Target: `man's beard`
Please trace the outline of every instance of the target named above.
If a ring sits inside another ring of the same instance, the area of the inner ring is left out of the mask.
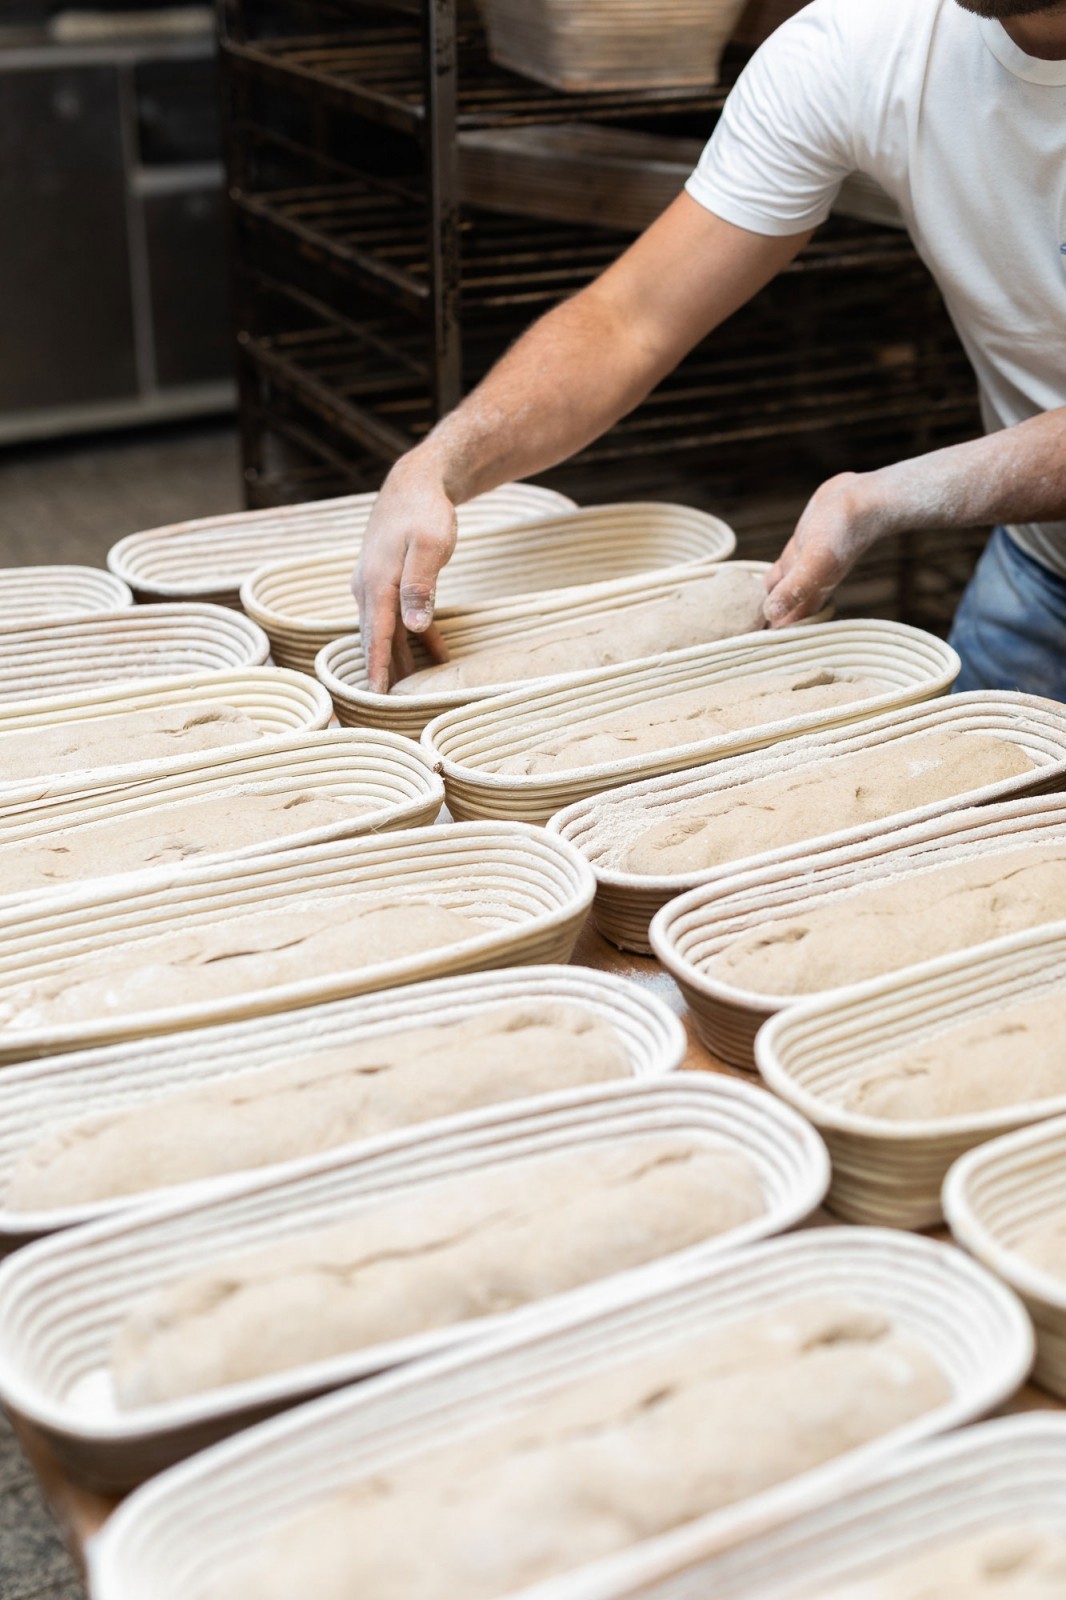
[[[965,9],[984,18],[1000,20],[1032,15],[1048,11],[1059,10],[1066,13],[1066,4],[1061,0],[957,0],[957,3]]]

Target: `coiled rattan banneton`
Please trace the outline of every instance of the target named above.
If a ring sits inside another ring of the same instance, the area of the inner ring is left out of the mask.
[[[676,979],[690,1007],[698,1034],[711,1050],[730,1064],[751,1069],[755,1065],[754,1039],[763,1022],[801,997],[744,991],[713,973],[713,962],[742,935],[815,909],[823,912],[830,898],[843,902],[848,894],[944,866],[1026,848],[1061,844],[1066,852],[1066,796],[1051,796],[976,808],[909,827],[893,829],[866,843],[848,845],[765,867],[724,875],[669,902],[651,922],[651,942],[656,955]]]
[[[136,607],[54,623],[42,623],[6,629],[0,637],[0,703],[19,699],[50,698],[107,685],[222,671],[264,664],[269,656],[269,641],[257,624],[229,609],[213,605],[179,604]]]
[[[955,1239],[1021,1296],[1034,1323],[1037,1336],[1035,1381],[1061,1399],[1066,1399],[1066,1275],[1059,1276],[1030,1262],[1017,1248],[1032,1231],[1058,1223],[1066,1231],[1066,1120],[1066,1115],[1004,1136],[971,1151],[950,1170],[944,1189],[944,1208]]]
[[[708,1259],[779,1232],[805,1219],[817,1207],[829,1176],[824,1147],[806,1123],[769,1097],[745,1085],[699,1073],[678,1073],[656,1080],[603,1084],[537,1098],[512,1109],[492,1107],[430,1127],[391,1134],[308,1161],[286,1176],[257,1176],[200,1198],[188,1197],[87,1230],[72,1230],[53,1245],[20,1253],[0,1273],[0,1390],[6,1402],[37,1422],[75,1470],[108,1488],[126,1488],[247,1423],[329,1389],[426,1357],[514,1320],[508,1313],[449,1323],[344,1354],[167,1403],[123,1411],[78,1401],[95,1375],[107,1371],[112,1340],[141,1296],[161,1290],[181,1277],[322,1228],[356,1222],[425,1183],[462,1176],[469,1181],[524,1159],[673,1132],[713,1151],[742,1152],[756,1171],[766,1204],[759,1218],[673,1255],[673,1261]],[[568,1301],[595,1293],[595,1282],[569,1291]],[[62,1309],[56,1312],[55,1287],[61,1286]],[[423,1201],[432,1210],[432,1189]]]
[[[236,753],[260,755],[296,734],[326,727],[332,717],[332,704],[323,686],[301,674],[269,667],[168,679],[136,687],[112,686],[68,696],[0,705],[0,805],[6,814],[47,800],[49,804],[78,804],[79,798],[116,785],[145,784],[149,790],[180,780],[187,773],[207,774]],[[264,742],[195,752],[181,758],[169,757],[118,764],[112,768],[54,774],[43,770],[31,780],[4,781],[4,736],[60,726],[74,727],[97,719],[167,707],[224,706],[238,710],[259,729]]]
[[[597,1592],[600,1600],[720,1600],[813,1600],[839,1590],[891,1593],[891,1569],[942,1547],[998,1534],[1005,1535],[1005,1551],[1015,1547],[1022,1529],[1039,1529],[1062,1536],[1066,1531],[1066,1416],[1030,1413],[980,1424],[891,1455],[856,1486],[842,1486],[840,1492],[778,1526],[772,1526],[659,1581],[635,1587],[625,1580]],[[969,1590],[954,1586],[936,1591],[940,1600],[970,1600]],[[1004,1596],[1013,1588],[1009,1564],[1001,1570]],[[890,1586],[880,1590],[878,1578]]]
[[[100,882],[0,912],[0,1012],[12,985],[61,975],[72,984],[78,980],[79,957],[127,946],[131,953],[149,936],[224,926],[230,918],[291,905],[305,911],[312,902],[351,902],[358,896],[391,903],[434,904],[481,919],[486,931],[467,940],[410,956],[294,980],[204,1004],[174,1005],[44,1029],[0,1028],[0,1065],[78,1048],[307,1005],[454,972],[569,958],[594,892],[592,872],[577,852],[538,831],[517,826],[477,825],[412,829],[173,872],[166,868]]]
[[[345,553],[353,563],[377,494],[367,493],[266,510],[229,514],[147,530],[124,537],[108,553],[108,567],[143,600],[199,599],[237,607],[241,584],[262,563],[331,553]],[[573,509],[574,502],[564,495],[531,484],[507,484],[460,507],[460,525],[466,529],[507,526]]]
[[[451,661],[484,649],[500,645],[535,647],[549,628],[608,616],[623,617],[628,608],[671,596],[690,583],[703,582],[735,567],[760,574],[770,569],[765,562],[703,562],[667,573],[649,573],[636,580],[626,579],[560,595],[549,603],[543,594],[523,602],[451,610],[437,621]],[[514,689],[515,682],[479,688],[428,690],[415,694],[370,692],[361,635],[358,631],[327,644],[319,653],[313,669],[332,697],[338,718],[343,724],[386,728],[417,738],[431,719],[447,710],[488,699]],[[428,654],[417,646],[416,666],[430,665]],[[526,681],[551,682],[551,675]]]
[[[51,565],[0,569],[0,625],[6,628],[47,621],[68,620],[90,614],[113,612],[133,604],[132,592],[127,584],[111,573],[93,566]]]
[[[903,624],[871,620],[798,627],[675,652],[651,661],[601,669],[518,690],[438,716],[427,726],[421,740],[442,768],[451,813],[460,817],[496,817],[542,823],[567,804],[636,779],[684,770],[828,727],[844,725],[934,697],[948,688],[959,670],[958,656],[939,639]],[[540,775],[499,773],[499,763],[599,717],[658,702],[665,695],[729,683],[743,676],[805,670],[844,670],[883,682],[885,693],[813,713],[635,757]]]
[[[446,621],[453,610],[518,597],[629,579],[638,590],[645,574],[728,558],[736,547],[735,534],[715,516],[684,506],[654,503],[627,503],[584,508],[538,521],[527,528],[461,529],[455,554],[439,577],[437,621]],[[351,587],[352,559],[328,555],[315,561],[291,558],[279,564],[261,566],[241,587],[243,609],[268,632],[276,661],[310,671],[321,648],[358,628],[359,619]]]
[[[816,1126],[830,1149],[834,1171],[828,1205],[847,1221],[917,1228],[942,1221],[941,1185],[953,1161],[984,1141],[1033,1122],[1066,1113],[1066,1096],[941,1118],[901,1120],[856,1113],[843,1104],[849,1086],[876,1066],[879,1058],[898,1051],[919,1050],[950,1029],[985,1021],[992,1030],[1007,1006],[1060,990],[1066,1006],[1066,927],[1066,922],[1015,935],[786,1008],[760,1029],[755,1045],[756,1062],[766,1084]],[[1004,1073],[1010,1073],[1011,1046],[1004,1044]]]
[[[577,1005],[607,1020],[623,1043],[633,1076],[640,1081],[673,1071],[683,1060],[687,1041],[680,1021],[660,998],[625,979],[581,966],[520,966],[438,979],[351,998],[152,1039],[149,1049],[140,1040],[63,1055],[0,1072],[0,1192],[5,1191],[22,1156],[38,1141],[75,1120],[129,1111],[174,1093],[204,1087],[233,1074],[286,1065],[296,1058],[419,1027],[448,1024],[479,1015],[491,1004],[564,1002]],[[44,1234],[125,1210],[142,1199],[201,1192],[214,1187],[209,1180],[136,1196],[30,1212],[0,1208],[0,1252]],[[294,1162],[263,1169],[280,1175],[297,1167]],[[413,1126],[419,1125],[420,1107],[412,1107]]]
[[[1054,792],[1066,788],[1066,709],[1058,703],[1018,693],[976,691],[889,713],[848,727],[781,743],[765,751],[717,762],[705,768],[626,785],[567,807],[550,819],[548,829],[573,843],[591,863],[598,883],[594,914],[600,933],[620,947],[646,953],[651,950],[648,930],[652,918],[670,899],[718,876],[840,845],[875,840],[886,828],[908,825],[963,807],[996,802],[1022,795]],[[832,817],[824,818],[824,833],[815,832],[803,842],[702,870],[670,875],[640,874],[622,866],[627,851],[645,831],[669,819],[678,818],[715,795],[743,797],[746,786],[768,778],[809,772],[813,778],[836,757],[891,746],[900,740],[934,730],[993,735],[1020,747],[1034,761],[1032,771],[852,829],[834,831]]]
[[[813,1500],[841,1494],[863,1473],[904,1446],[982,1415],[1015,1391],[1032,1357],[1032,1331],[1017,1298],[960,1252],[917,1236],[825,1228],[755,1245],[712,1263],[657,1268],[574,1306],[535,1308],[510,1327],[467,1348],[415,1364],[389,1379],[351,1387],[231,1439],[145,1486],[120,1508],[91,1549],[94,1600],[185,1600],[284,1521],[385,1469],[409,1462],[461,1435],[473,1436],[532,1413],[564,1383],[579,1383],[620,1363],[656,1356],[668,1371],[672,1344],[810,1299],[838,1298],[878,1312],[926,1346],[947,1377],[952,1395],[945,1404],[838,1459],[769,1491],[538,1587],[538,1600],[589,1600],[609,1593],[623,1577],[636,1587],[695,1560],[752,1529],[782,1520]]]
[[[39,804],[12,811],[0,810],[0,905],[40,893],[54,894],[76,887],[72,881],[41,885],[36,891],[12,891],[5,880],[6,846],[53,841],[67,847],[81,837],[91,839],[94,826],[151,811],[161,830],[153,847],[156,851],[170,821],[180,828],[182,812],[173,810],[177,804],[222,798],[239,810],[242,795],[267,794],[292,798],[309,795],[354,803],[350,814],[328,825],[278,832],[272,840],[190,855],[186,864],[198,866],[209,860],[235,859],[344,838],[433,823],[443,803],[443,784],[416,743],[397,736],[363,729],[309,733],[263,751],[246,747],[205,769],[165,774],[141,784],[102,786],[75,800],[45,796]],[[121,870],[140,870],[155,863],[139,860]]]

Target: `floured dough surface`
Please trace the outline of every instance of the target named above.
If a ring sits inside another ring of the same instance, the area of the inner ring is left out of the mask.
[[[0,1029],[35,1029],[90,1022],[244,995],[303,979],[318,978],[468,941],[489,932],[487,924],[432,903],[416,900],[391,903],[365,898],[296,901],[234,915],[181,931],[142,935],[132,944],[98,950],[71,959],[55,974],[8,985],[0,995]]]
[[[893,881],[857,888],[823,903],[800,916],[769,921],[743,935],[706,963],[706,971],[743,989],[773,995],[808,994],[869,978],[947,953],[1060,919],[1066,902],[1066,844],[1020,846],[949,865],[908,873]]]
[[[528,1000],[493,1005],[464,1020],[420,1028],[399,1028],[371,1039],[300,1055],[279,1066],[242,1072],[195,1089],[174,1092],[135,1109],[102,1114],[64,1127],[29,1149],[10,1179],[4,1203],[15,1209],[42,1209],[90,1203],[297,1158],[424,1121],[522,1097],[629,1076],[632,1062],[620,1035],[602,1015],[575,1002]]]
[[[30,781],[40,777],[160,759],[171,759],[227,746],[248,744],[264,738],[258,725],[238,709],[220,702],[150,708],[14,732],[0,732],[0,782]]]
[[[165,1401],[423,1332],[505,1312],[704,1241],[756,1217],[765,1209],[758,1177],[748,1157],[733,1146],[662,1132],[552,1153],[448,1180],[378,1204],[356,1219],[212,1265],[145,1299],[127,1318],[115,1339],[113,1365],[118,1402],[126,1408]]]
[[[1066,1593],[1066,1538],[1050,1528],[1028,1526],[982,1533],[942,1544],[895,1566],[882,1564],[878,1575],[817,1592],[818,1600],[953,1600],[1061,1600]],[[806,1600],[816,1600],[813,1591]]]
[[[353,1600],[494,1600],[742,1500],[860,1445],[946,1402],[951,1387],[927,1349],[878,1313],[828,1300],[801,1302],[680,1341],[662,1340],[656,1351],[559,1386],[535,1405],[476,1434],[383,1471],[296,1517],[204,1583],[197,1600]]]
[[[246,788],[224,795],[178,801],[131,814],[59,830],[34,838],[0,845],[0,895],[33,891],[116,873],[177,864],[326,828],[338,829],[377,808],[371,800],[333,796],[327,791],[271,792]]]
[[[801,717],[886,693],[891,685],[833,669],[805,669],[790,673],[761,673],[700,688],[657,695],[643,704],[603,716],[582,716],[579,729],[553,734],[519,754],[481,763],[486,770],[529,775],[568,771],[602,763],[633,759],[659,750],[690,745],[730,733]]]
[[[794,773],[784,772],[699,798],[650,827],[631,844],[621,863],[630,872],[655,876],[693,873],[828,833],[852,828],[993,784],[1033,769],[1031,757],[1011,742],[985,734],[943,729],[885,741],[881,746],[842,756],[829,756]]]
[[[1066,993],[1061,987],[1051,993],[978,1014],[965,1022],[941,1031],[912,1046],[867,1059],[860,1073],[850,1077],[839,1103],[855,1113],[893,1120],[945,1119],[1066,1096],[1066,1055],[1062,1040]]]
[[[392,693],[417,694],[506,684],[637,660],[762,629],[766,592],[762,574],[724,565],[717,573],[678,587],[662,597],[538,629],[534,638],[480,647],[445,664],[419,670],[399,682]]]

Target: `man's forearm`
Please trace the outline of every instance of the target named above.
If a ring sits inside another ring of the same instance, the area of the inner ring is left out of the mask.
[[[1066,520],[1066,407],[984,437],[880,469],[859,479],[860,493],[884,525],[877,531],[887,533],[920,528],[959,528],[991,524]]]
[[[621,326],[616,311],[591,290],[553,309],[520,338],[484,381],[408,458],[412,465],[437,467],[445,492],[456,505],[505,482],[542,472],[585,446],[638,404],[669,368],[665,357],[660,361],[631,330]]]

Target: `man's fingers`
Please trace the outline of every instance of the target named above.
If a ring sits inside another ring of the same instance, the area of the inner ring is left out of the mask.
[[[360,614],[360,624],[370,690],[379,693],[388,693],[394,636],[397,630],[397,590],[395,584],[375,583],[358,570],[354,586]]]
[[[410,675],[416,669],[409,638],[403,625],[395,627],[393,635],[390,666],[389,687]]]
[[[438,625],[430,624],[421,635],[422,642],[426,648],[431,658],[435,663],[442,664],[447,663],[450,659],[450,654],[443,635]]]

